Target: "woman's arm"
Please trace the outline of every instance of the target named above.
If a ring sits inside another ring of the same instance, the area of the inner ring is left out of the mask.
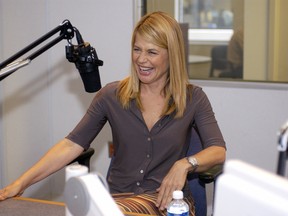
[[[11,184],[4,188],[0,190],[0,200],[4,200],[12,197],[21,195],[24,191],[27,188],[31,185],[47,177],[53,173],[61,169],[78,156],[83,152],[83,148],[79,145],[65,138],[59,142],[54,146],[34,165],[23,174],[16,180]]]
[[[214,166],[219,164],[223,164],[225,162],[226,156],[226,150],[224,147],[217,146],[213,146],[206,148],[192,156],[195,157],[198,162],[199,166],[195,171],[196,172],[204,172],[208,170]],[[188,170],[191,171],[191,167],[193,169],[190,163],[188,163],[190,169]]]

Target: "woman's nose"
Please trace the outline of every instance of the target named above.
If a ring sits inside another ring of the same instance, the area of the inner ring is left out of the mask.
[[[139,54],[138,58],[138,62],[142,63],[147,61],[147,57],[145,53],[143,52]]]

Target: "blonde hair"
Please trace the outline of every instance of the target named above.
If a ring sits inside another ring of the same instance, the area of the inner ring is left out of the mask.
[[[136,26],[132,35],[131,46],[133,48],[135,42],[136,34],[140,35],[154,44],[160,47],[167,49],[169,58],[169,70],[166,84],[163,90],[165,95],[166,103],[161,115],[168,115],[175,111],[176,111],[176,117],[182,117],[185,110],[186,104],[186,96],[187,86],[189,83],[187,73],[185,55],[183,35],[180,27],[176,20],[164,12],[155,12],[143,16]],[[140,97],[140,83],[133,63],[131,66],[131,75],[120,82],[118,92],[118,97],[124,108],[128,108],[131,100],[136,99],[137,104],[141,110],[142,108]],[[131,58],[132,56],[132,49],[131,51]]]

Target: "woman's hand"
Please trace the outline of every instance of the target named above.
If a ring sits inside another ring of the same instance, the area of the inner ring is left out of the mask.
[[[178,190],[182,190],[185,184],[188,172],[191,171],[192,165],[186,160],[188,159],[184,158],[183,159],[176,161],[168,173],[164,178],[160,186],[156,191],[159,192],[156,204],[160,209],[160,210],[164,210],[172,200],[173,191]],[[226,149],[222,147],[216,146],[212,146],[205,149],[194,155],[197,159],[199,166],[195,171],[197,172],[201,172],[205,171],[214,166],[218,164],[223,164],[225,160],[226,156]]]
[[[185,184],[187,176],[188,171],[191,166],[185,158],[182,159],[175,162],[175,163],[170,170],[163,180],[160,187],[157,189],[158,195],[157,201],[156,202],[156,206],[161,210],[163,210],[168,207],[168,205],[171,201],[173,197],[173,192],[176,190],[182,190]]]
[[[19,181],[16,181],[6,187],[0,190],[0,201],[2,201],[6,199],[18,196],[21,196],[23,194],[24,190],[22,190],[21,185]]]

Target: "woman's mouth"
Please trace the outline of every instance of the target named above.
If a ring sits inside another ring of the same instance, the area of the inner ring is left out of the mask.
[[[146,74],[146,75],[151,73],[153,69],[152,67],[145,67],[139,66],[140,72],[140,73],[145,74]]]

